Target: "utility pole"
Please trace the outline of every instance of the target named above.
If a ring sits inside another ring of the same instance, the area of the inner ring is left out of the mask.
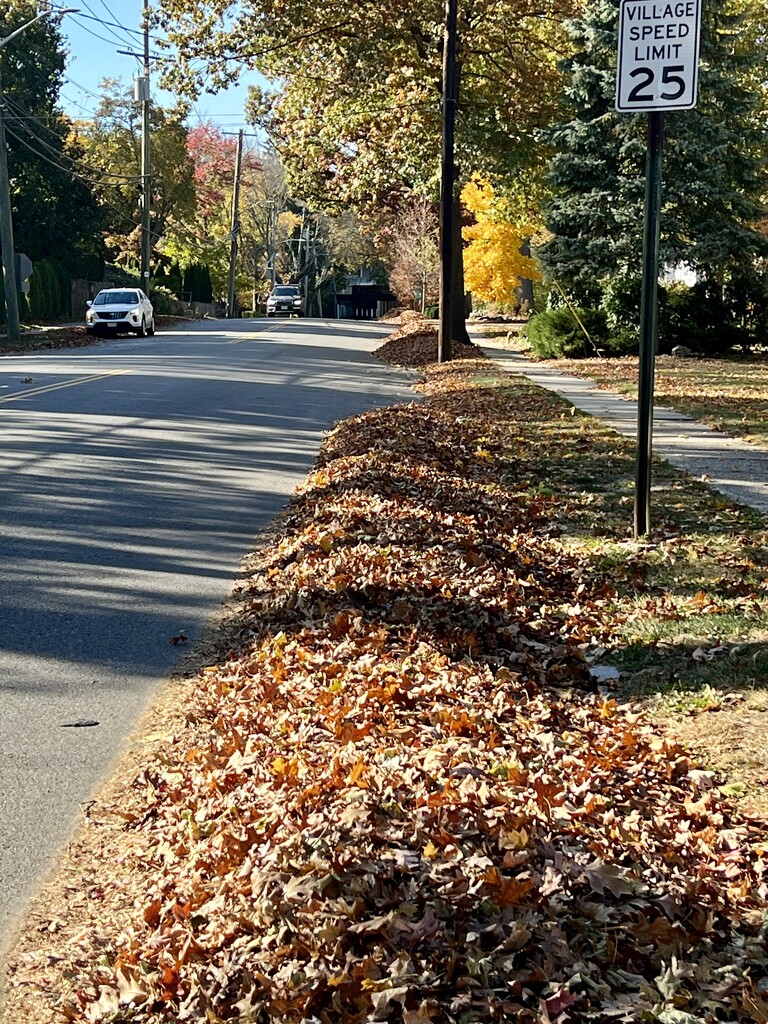
[[[241,129],[238,133],[235,167],[231,219],[231,239],[227,309],[227,316],[232,319],[235,314],[235,279],[238,245],[238,236],[240,228],[239,215],[239,201],[242,157],[244,130]]]
[[[141,244],[141,267],[142,287],[148,294],[149,288],[151,253],[151,172],[150,149],[150,64],[149,41],[149,0],[144,0],[143,9],[143,29],[144,35],[143,58],[143,83],[141,89],[142,135],[141,157],[142,161],[142,221]]]
[[[2,86],[2,80],[0,76],[0,254],[2,261],[6,314],[6,332],[9,340],[16,341],[19,337],[19,317],[17,280],[13,236],[12,217],[5,131],[5,104]],[[41,19],[53,14],[59,19],[70,13],[78,13],[78,9],[64,8],[55,11],[47,10],[37,14],[6,37],[0,40],[0,50],[27,29]]]
[[[454,212],[455,168],[455,125],[458,84],[457,51],[457,34],[458,0],[446,0],[443,63],[441,185],[440,220],[440,320],[438,344],[438,362],[449,362],[452,357],[452,335],[454,304],[457,298],[454,294],[452,272],[455,248],[458,240]]]
[[[9,341],[18,341],[20,328],[13,234],[13,230],[5,130],[5,108],[1,74],[0,70],[0,240],[2,244],[2,262],[5,299],[6,333]]]
[[[269,218],[270,246],[269,251],[270,255],[269,259],[271,286],[273,291],[276,285],[276,266],[277,244],[277,200],[269,200]]]

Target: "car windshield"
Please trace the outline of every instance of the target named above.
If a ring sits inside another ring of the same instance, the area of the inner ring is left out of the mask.
[[[140,302],[137,292],[133,291],[121,291],[115,290],[113,291],[106,291],[100,292],[96,297],[94,305],[118,304],[123,305],[136,305]]]
[[[282,297],[298,296],[299,289],[295,286],[284,286],[275,288],[272,295]]]

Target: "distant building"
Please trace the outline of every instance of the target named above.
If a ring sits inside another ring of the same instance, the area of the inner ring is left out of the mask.
[[[371,281],[361,281],[365,274],[362,273],[347,280],[347,292],[336,295],[336,316],[341,319],[374,320],[381,316],[397,304],[397,299],[389,290]]]
[[[685,263],[673,265],[668,265],[662,268],[660,279],[663,284],[673,284],[682,283],[692,288],[700,279],[698,274],[695,270]]]

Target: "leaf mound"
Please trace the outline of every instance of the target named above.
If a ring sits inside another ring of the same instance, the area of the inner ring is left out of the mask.
[[[120,809],[134,850],[135,914],[105,949],[102,935],[61,1010],[70,1020],[283,1022],[290,1024],[529,1022],[755,1020],[765,1004],[756,984],[765,976],[765,837],[719,799],[709,773],[697,771],[682,748],[658,738],[641,720],[594,691],[587,669],[589,652],[602,636],[610,583],[556,543],[548,498],[518,488],[515,461],[497,424],[499,390],[468,389],[460,367],[434,373],[425,402],[356,417],[330,434],[316,469],[283,518],[280,541],[253,565],[242,591],[242,630],[230,655],[203,673],[188,711],[189,728],[145,767]]]

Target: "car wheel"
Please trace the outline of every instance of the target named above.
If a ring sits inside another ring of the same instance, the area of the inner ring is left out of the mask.
[[[92,337],[95,333],[95,329],[92,327],[86,327],[86,334]]]
[[[155,336],[155,323],[154,318],[152,318],[146,332],[148,336]]]
[[[144,317],[142,317],[141,324],[136,330],[136,336],[142,338],[147,336],[146,322]]]

